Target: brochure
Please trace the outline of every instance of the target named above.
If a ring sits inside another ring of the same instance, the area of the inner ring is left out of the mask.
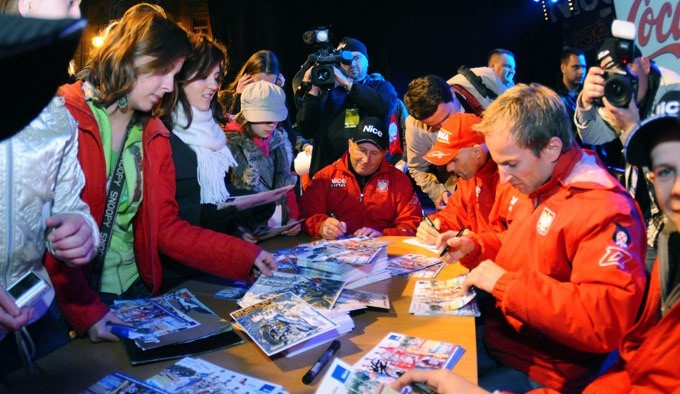
[[[184,394],[209,393],[230,393],[243,394],[247,393],[272,394],[281,393],[283,389],[280,385],[234,371],[223,368],[199,358],[186,357],[145,381],[150,385],[171,393]]]
[[[337,324],[313,307],[291,292],[287,292],[275,296],[261,302],[233,312],[229,314],[266,355],[270,356],[337,327]]]
[[[416,281],[409,312],[418,315],[448,315],[471,316],[480,316],[480,312],[476,302],[475,294],[474,290],[470,290],[467,294],[462,293],[462,283],[467,274],[450,279],[440,281],[420,280]]]
[[[291,292],[317,309],[330,310],[344,287],[345,282],[331,279],[307,277],[302,275],[285,273],[276,271],[270,276],[261,275],[253,284],[238,303],[242,307],[246,307],[252,305],[279,294],[287,292]]]
[[[422,270],[441,263],[441,259],[436,257],[429,257],[418,254],[408,254],[401,256],[395,257],[388,260],[388,266],[392,276],[408,275],[417,271]]]
[[[117,394],[126,393],[149,394],[168,394],[168,392],[154,387],[150,385],[118,371],[115,371],[100,380],[85,390],[80,393],[83,394]]]
[[[231,196],[225,201],[217,205],[217,209],[223,209],[234,205],[238,210],[242,210],[276,201],[287,193],[295,185],[290,185],[281,188],[269,191],[253,194],[237,196]]]
[[[381,384],[389,385],[406,371],[414,368],[423,369],[451,369],[460,359],[465,351],[461,346],[451,343],[410,336],[392,332],[387,335],[372,349],[353,365],[355,373],[346,385],[349,393],[375,393]],[[408,393],[413,392],[410,387],[406,387],[401,393]]]
[[[112,312],[126,323],[135,328],[130,331],[129,338],[134,341],[137,346],[144,350],[161,347],[166,345],[192,341],[230,329],[230,325],[226,320],[222,319],[202,303],[190,292],[186,288],[157,297],[133,300],[116,301],[111,308]]]

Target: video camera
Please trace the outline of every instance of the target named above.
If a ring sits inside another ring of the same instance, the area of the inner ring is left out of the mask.
[[[626,66],[633,62],[636,56],[634,39],[635,35],[635,27],[633,23],[621,20],[614,20],[612,24],[612,38],[607,39],[599,51],[597,55],[598,62],[607,61],[602,68],[605,69],[603,76],[605,80],[604,95],[612,105],[621,108],[626,108],[637,95],[638,78],[629,72]],[[599,107],[605,106],[601,97],[593,99],[593,104]]]
[[[322,27],[317,29],[305,32],[303,35],[303,40],[306,44],[313,45],[319,48],[315,53],[309,55],[308,59],[302,67],[303,74],[309,67],[312,67],[311,78],[311,83],[323,89],[332,89],[335,83],[333,65],[343,64],[347,65],[351,64],[353,57],[350,51],[344,51],[332,48],[330,41],[330,33],[328,28]]]

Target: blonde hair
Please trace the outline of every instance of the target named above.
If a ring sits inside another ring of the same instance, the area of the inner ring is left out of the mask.
[[[562,100],[551,88],[535,83],[530,84],[519,84],[509,89],[495,100],[485,111],[482,122],[474,126],[473,129],[485,135],[498,130],[508,130],[513,139],[520,147],[531,150],[538,157],[553,136],[562,140],[562,153],[570,149],[574,142],[572,131],[565,106]]]

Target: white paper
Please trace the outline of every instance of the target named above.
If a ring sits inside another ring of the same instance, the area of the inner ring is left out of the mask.
[[[242,210],[272,202],[277,200],[286,194],[295,185],[290,185],[281,188],[265,192],[254,194],[239,196],[233,196],[228,198],[225,202],[218,204],[217,209],[223,209],[234,205],[237,209]]]

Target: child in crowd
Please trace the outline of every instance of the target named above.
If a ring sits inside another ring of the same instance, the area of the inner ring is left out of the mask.
[[[259,81],[245,86],[241,98],[241,111],[226,126],[228,145],[238,164],[230,173],[231,181],[235,187],[258,192],[264,192],[295,184],[295,176],[291,174],[292,150],[286,131],[279,127],[279,123],[285,120],[288,114],[285,102],[285,93],[278,85],[265,81]],[[294,190],[290,189],[277,203],[277,207],[269,223],[279,225],[286,225],[298,220],[298,206]],[[282,233],[291,236],[297,235],[302,228],[299,223]]]

